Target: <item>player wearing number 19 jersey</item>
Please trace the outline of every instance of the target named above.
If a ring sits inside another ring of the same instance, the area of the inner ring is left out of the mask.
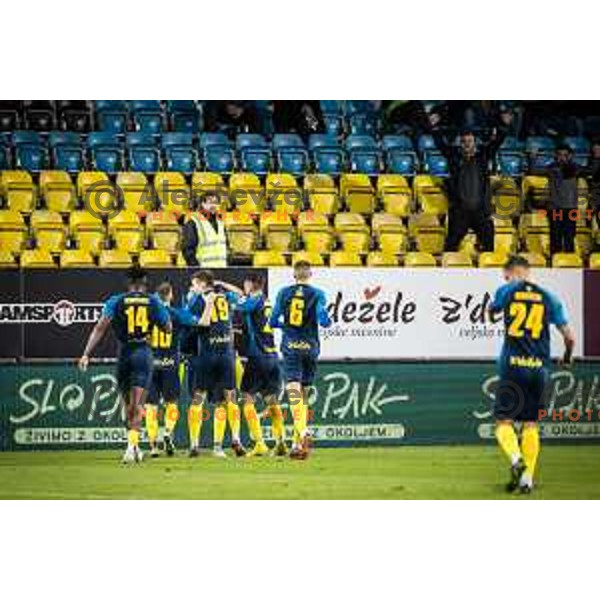
[[[124,458],[124,462],[139,462],[142,457],[139,447],[139,436],[141,421],[141,407],[151,379],[153,364],[153,357],[149,337],[155,325],[168,334],[171,330],[171,321],[166,309],[157,297],[148,293],[145,271],[134,267],[129,273],[129,284],[127,292],[111,296],[104,306],[101,317],[91,333],[79,363],[80,370],[85,370],[89,362],[89,357],[108,329],[111,324],[120,346],[117,364],[117,380],[121,394],[126,406],[126,417],[128,433],[128,446]]]
[[[528,261],[521,257],[513,257],[506,263],[504,271],[507,283],[498,289],[489,309],[491,314],[503,312],[505,328],[505,338],[499,362],[500,381],[497,388],[494,411],[496,419],[496,437],[500,446],[511,461],[511,478],[506,490],[511,491],[518,489],[523,493],[531,492],[540,443],[538,421],[546,385],[551,358],[550,339],[550,326],[555,325],[562,334],[565,345],[564,363],[570,363],[575,342],[562,305],[556,297],[530,280]],[[514,427],[514,422],[523,423],[522,437],[520,446]]]
[[[294,422],[294,443],[290,458],[303,459],[308,456],[309,437],[307,428],[308,412],[308,387],[313,385],[316,373],[317,362],[320,353],[319,326],[328,328],[331,324],[326,307],[326,300],[324,292],[308,283],[312,275],[310,263],[301,260],[294,265],[294,276],[296,283],[279,291],[270,321],[271,327],[282,327],[281,351],[283,358],[283,365],[287,383],[286,387]]]

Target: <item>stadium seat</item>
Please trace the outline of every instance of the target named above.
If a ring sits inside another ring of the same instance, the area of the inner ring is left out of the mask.
[[[181,213],[186,212],[189,208],[190,190],[182,173],[169,171],[156,172],[154,179],[154,189],[162,210],[177,213]]]
[[[167,112],[167,116],[171,130],[177,132],[186,132],[195,134],[199,132],[200,126],[199,122],[200,116],[198,108],[194,100],[168,100],[166,106]]]
[[[99,256],[99,266],[105,268],[126,268],[132,266],[132,260],[130,254],[126,251],[118,249],[104,249]]]
[[[20,213],[16,211],[6,210],[0,210],[0,251],[15,254],[19,254],[25,245],[27,230],[24,219]]]
[[[94,102],[95,106],[95,112],[96,122],[99,130],[120,133],[127,131],[128,118],[126,101],[117,100],[99,100]]]
[[[383,213],[377,213],[373,215],[372,226],[373,233],[377,241],[378,246],[383,254],[388,255],[396,255],[406,252],[408,244],[408,238],[406,229],[399,216],[393,214]]]
[[[152,135],[144,132],[135,132],[127,134],[127,153],[129,165],[131,170],[146,173],[154,173],[161,169],[161,163],[160,152]]]
[[[547,204],[549,191],[548,190],[548,179],[545,177],[528,175],[523,178],[522,183],[522,195],[523,201],[527,203],[534,208],[540,208]]]
[[[264,250],[260,251],[255,251],[253,258],[253,266],[258,267],[270,267],[287,266],[287,262],[285,256],[277,251]]]
[[[86,133],[90,131],[92,127],[92,120],[90,107],[87,101],[83,100],[58,100],[56,104],[58,127],[66,131],[71,131],[81,133]]]
[[[105,236],[106,232],[105,227],[101,219],[84,210],[82,211],[74,211],[70,213],[69,224],[69,231],[76,244],[78,249],[82,250],[95,256],[99,254],[105,243]]]
[[[398,261],[395,255],[377,251],[372,251],[367,255],[366,264],[369,267],[398,267]]]
[[[563,140],[572,150],[575,155],[588,155],[591,150],[591,146],[589,141],[585,137],[577,136],[567,136]]]
[[[416,173],[417,165],[417,159],[411,139],[405,135],[389,135],[384,137],[382,142],[386,166],[388,172],[401,175],[411,176]]]
[[[70,173],[79,172],[85,168],[85,156],[82,148],[81,137],[78,133],[72,132],[51,132],[48,137],[48,143],[51,153],[53,167],[57,170],[66,171]]]
[[[47,151],[43,144],[39,133],[32,131],[15,131],[12,135],[12,142],[14,147],[16,162],[16,167],[31,172],[38,172],[49,167],[48,155]]]
[[[343,128],[343,122],[341,101],[333,100],[322,100],[320,103],[326,130],[329,135],[338,136]]]
[[[552,256],[552,268],[583,268],[583,262],[580,256],[575,253],[557,253]]]
[[[152,134],[161,134],[163,127],[163,115],[160,101],[156,100],[134,100],[129,102],[129,107],[133,120],[136,131]]]
[[[348,251],[335,251],[330,254],[330,267],[361,267],[363,264],[361,258],[357,253]]]
[[[305,174],[308,166],[308,153],[300,136],[296,134],[277,134],[273,137],[272,146],[276,158],[279,172],[290,173],[297,176]]]
[[[437,265],[435,258],[431,253],[425,252],[409,252],[405,255],[404,262],[404,266],[408,268],[436,267]]]
[[[85,171],[79,173],[77,179],[77,194],[79,199],[83,201],[85,208],[96,214],[112,214],[118,207],[119,199],[118,192],[110,180],[107,174],[101,171]]]
[[[340,179],[340,194],[345,205],[349,211],[362,214],[369,214],[373,213],[375,206],[375,192],[367,174],[349,174],[343,173]]]
[[[43,171],[40,175],[39,183],[41,195],[45,202],[47,208],[52,211],[57,211],[63,213],[67,213],[73,210],[75,206],[75,188],[68,173],[64,171]]]
[[[23,120],[22,116],[23,110],[23,101],[7,101],[5,100],[0,102],[0,131],[6,131],[8,132],[18,130],[21,126]]]
[[[35,131],[47,132],[56,126],[56,115],[54,102],[47,100],[42,101],[36,100],[24,101],[24,108],[23,112],[25,125],[27,129]]]
[[[166,251],[171,254],[175,254],[179,250],[180,236],[180,227],[174,213],[163,211],[149,213],[146,218],[146,228],[148,241],[154,249],[161,249]]]
[[[534,253],[539,253],[545,256],[549,256],[549,224],[547,216],[538,211],[532,213],[522,214],[519,220],[519,234],[524,243],[527,252]]]
[[[232,144],[224,134],[220,133],[203,133],[200,137],[199,143],[205,168],[208,171],[223,174],[231,173],[235,167],[235,154]]]
[[[6,199],[8,208],[12,211],[16,211],[27,214],[34,210],[37,199],[37,189],[33,182],[31,175],[25,171],[14,171],[2,171],[0,175],[0,195]]]
[[[270,211],[261,214],[260,223],[260,231],[263,238],[265,247],[269,250],[276,250],[282,252],[287,252],[291,250],[295,242],[295,229],[289,214],[283,211],[272,212]]]
[[[404,176],[396,174],[387,174],[378,176],[377,189],[377,193],[386,213],[403,217],[409,216],[413,209],[412,202],[412,192]]]
[[[229,197],[234,209],[249,213],[257,213],[262,211],[265,205],[265,194],[259,179],[257,175],[253,173],[235,173],[231,175],[229,182]]]
[[[305,176],[304,185],[304,190],[308,200],[309,205],[313,211],[325,215],[330,215],[335,213],[339,208],[339,200],[338,191],[334,181],[330,175],[324,174],[309,174]]]
[[[521,214],[521,194],[513,177],[501,176],[497,177],[491,179],[492,196],[492,200],[494,208],[494,214],[500,216],[504,217],[508,220]]]
[[[417,249],[421,253],[439,254],[443,251],[445,240],[445,229],[440,225],[438,217],[433,214],[420,213],[409,218],[409,236],[415,240]]]
[[[479,256],[479,268],[503,268],[509,255],[503,253],[497,252],[482,252]]]
[[[0,134],[0,171],[12,169],[12,157],[10,140],[7,139],[4,135]],[[0,117],[1,120],[1,114]]]
[[[472,233],[467,233],[461,242],[459,246],[459,252],[467,254],[473,260],[477,258],[479,253],[477,247],[478,242],[476,234]]]
[[[262,135],[256,134],[243,133],[237,135],[236,144],[241,163],[241,168],[245,171],[259,175],[264,175],[269,172],[271,165],[271,151],[266,141]]]
[[[20,262],[21,267],[26,268],[56,268],[57,265],[48,249],[29,249],[22,252]]]
[[[116,184],[120,191],[123,202],[124,210],[136,212],[141,216],[144,212],[151,211],[154,205],[154,192],[145,174],[140,172],[130,171],[117,173]]]
[[[292,256],[292,266],[301,261],[307,262],[312,266],[321,267],[325,265],[325,263],[321,254],[317,252],[301,251],[297,251]]]
[[[90,153],[91,163],[94,169],[112,174],[116,173],[124,168],[124,154],[117,134],[110,132],[93,132],[88,135],[87,144]]]
[[[343,250],[352,253],[363,253],[368,251],[371,240],[371,236],[369,228],[360,214],[354,213],[339,213],[335,215],[334,224],[335,230],[340,242]]]
[[[521,177],[526,170],[527,165],[524,156],[521,152],[513,151],[500,151],[497,160],[499,173],[504,176],[515,177]]]
[[[439,216],[446,214],[448,210],[448,201],[443,182],[441,178],[428,175],[417,175],[413,181],[413,188],[415,200],[424,213]]]
[[[302,213],[298,216],[297,226],[298,232],[304,244],[305,251],[318,254],[329,253],[333,247],[334,239],[332,231],[326,216],[320,213],[310,211]]]
[[[443,155],[435,153],[428,153],[424,158],[424,168],[425,172],[432,176],[445,177],[449,176],[449,167],[447,159]]]
[[[589,260],[589,267],[590,269],[599,270],[600,268],[600,253],[594,253],[590,255]]]
[[[0,230],[0,269],[4,269],[17,268],[18,266],[15,260],[14,254],[8,251],[2,250],[2,233]]]
[[[545,268],[547,265],[546,260],[543,254],[535,253],[529,252],[531,253],[520,253],[520,255],[528,261],[531,267],[538,268]]]
[[[350,166],[350,170],[355,173],[365,173],[369,175],[375,175],[379,173],[381,166],[381,160],[378,146],[374,139],[369,135],[351,135],[347,137],[345,144],[346,151],[349,158]]]
[[[255,252],[258,241],[258,231],[253,218],[251,214],[238,211],[226,213],[224,222],[229,244],[229,249],[232,254],[246,257],[251,255]]]
[[[173,267],[173,262],[169,253],[162,249],[151,249],[149,250],[143,250],[140,255],[139,260],[140,266],[144,268],[168,268]]]
[[[456,268],[454,267],[463,268],[472,267],[473,265],[471,257],[468,253],[460,252],[445,252],[442,256],[442,267],[447,268]]]
[[[197,171],[193,173],[191,181],[192,187],[192,197],[196,198],[200,197],[205,193],[210,191],[215,193],[221,198],[221,210],[225,211],[229,209],[229,201],[227,187],[221,174],[212,172],[199,172]]]
[[[48,210],[35,210],[31,216],[31,229],[36,241],[36,247],[42,250],[47,250],[52,253],[60,253],[65,246],[67,237],[65,226],[60,213]]]
[[[191,133],[165,133],[162,137],[161,145],[165,155],[165,165],[167,171],[173,171],[182,172],[186,174],[190,174],[198,167],[198,155],[196,150],[193,145],[193,137]]]
[[[550,137],[540,136],[531,136],[526,139],[525,144],[525,150],[528,154],[551,153],[554,151],[555,147],[554,141]]]
[[[303,208],[303,193],[294,176],[288,173],[268,174],[266,181],[266,194],[267,200],[273,211],[280,212],[295,213],[300,212]]]
[[[339,175],[342,171],[344,167],[344,154],[338,143],[336,136],[328,134],[312,134],[309,139],[309,149],[315,169],[319,173],[334,175]]]
[[[60,256],[60,268],[85,268],[94,267],[95,265],[94,261],[91,255],[88,251],[81,249],[69,249],[63,251]]]
[[[138,253],[141,249],[145,239],[145,229],[141,224],[138,216],[135,212],[121,211],[108,222],[108,231],[114,241],[116,249],[124,250],[130,253]]]

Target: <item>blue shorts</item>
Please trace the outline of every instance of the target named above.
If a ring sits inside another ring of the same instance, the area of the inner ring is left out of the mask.
[[[499,382],[496,391],[496,397],[494,407],[494,415],[497,420],[508,420],[520,422],[533,421],[538,421],[540,412],[544,408],[546,385],[549,379],[547,370],[543,368],[533,368],[513,367],[509,366],[501,369]]]
[[[161,401],[166,402],[175,402],[179,399],[181,388],[178,368],[156,368],[155,366],[151,379],[151,383],[147,400],[148,404],[159,404]]]
[[[231,390],[235,389],[235,357],[233,353],[226,354],[216,354],[192,357],[190,365],[191,387],[192,391],[199,390],[213,392],[218,389],[221,390]]]
[[[313,385],[316,375],[318,355],[308,352],[289,352],[283,351],[283,366],[285,377],[288,382],[298,382],[305,386]]]
[[[264,396],[279,395],[281,388],[281,372],[278,357],[274,355],[272,356],[266,356],[248,357],[244,370],[240,388],[242,392],[253,395],[259,393]]]
[[[120,392],[124,397],[133,387],[137,387],[149,390],[153,367],[153,356],[151,348],[145,344],[139,344],[137,345],[127,345],[122,347],[119,353],[117,364],[117,381]]]

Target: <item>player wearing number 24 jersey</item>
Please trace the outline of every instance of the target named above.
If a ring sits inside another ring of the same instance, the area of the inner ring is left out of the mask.
[[[570,364],[575,341],[561,303],[556,297],[530,279],[528,261],[521,257],[512,257],[505,266],[504,272],[507,283],[498,289],[489,308],[491,314],[502,313],[504,317],[505,338],[498,365],[500,378],[496,392],[494,411],[496,419],[496,437],[500,446],[511,461],[511,478],[507,486],[509,492],[518,489],[523,493],[530,493],[533,487],[533,477],[539,451],[539,431],[537,422],[543,406],[544,393],[547,383],[551,357],[550,328],[554,324],[563,336],[565,347],[563,362]],[[520,445],[513,425],[514,421],[523,423],[522,439]]]

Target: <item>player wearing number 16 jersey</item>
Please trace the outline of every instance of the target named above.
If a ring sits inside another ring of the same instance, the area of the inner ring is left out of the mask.
[[[510,259],[505,265],[504,272],[507,283],[498,289],[489,309],[491,314],[503,313],[506,330],[504,343],[499,361],[500,380],[497,388],[494,411],[496,419],[496,437],[501,448],[511,461],[511,478],[506,490],[513,492],[518,489],[523,493],[530,493],[533,487],[533,478],[540,446],[538,425],[539,413],[543,406],[543,399],[551,359],[550,338],[550,326],[555,325],[561,333],[565,344],[564,363],[570,364],[575,341],[574,335],[568,324],[562,304],[556,297],[530,280],[529,265],[526,259],[517,256]],[[520,422],[523,426],[520,446],[513,423]]]
[[[120,345],[117,366],[117,380],[121,394],[126,406],[126,417],[128,433],[128,447],[123,458],[124,462],[139,462],[143,458],[139,448],[139,435],[141,423],[143,401],[150,383],[153,365],[153,356],[149,339],[154,325],[167,333],[171,333],[171,322],[167,310],[157,297],[148,293],[145,271],[135,267],[129,271],[129,283],[127,292],[111,296],[105,304],[100,319],[91,333],[79,363],[80,370],[86,371],[89,361],[89,357],[108,329],[111,324]]]
[[[294,267],[294,276],[296,283],[280,290],[269,322],[272,327],[282,327],[281,351],[283,358],[283,367],[287,382],[286,388],[294,423],[294,441],[290,458],[303,459],[308,456],[309,437],[307,428],[308,412],[307,388],[314,383],[318,358],[320,353],[319,326],[330,327],[331,321],[327,312],[325,295],[323,291],[308,284],[312,275],[310,263],[300,260]]]

